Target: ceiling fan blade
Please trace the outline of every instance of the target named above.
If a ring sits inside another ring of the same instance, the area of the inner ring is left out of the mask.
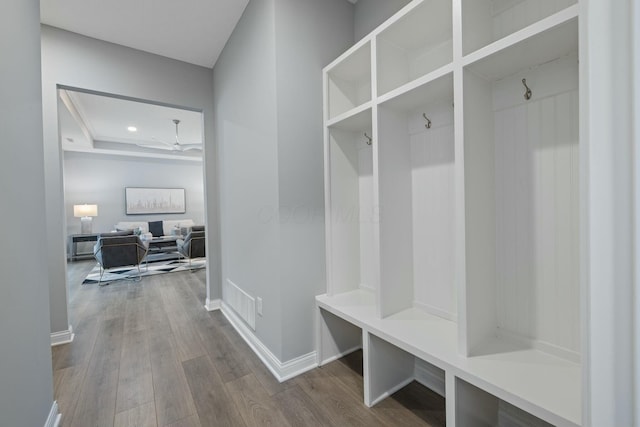
[[[173,147],[175,144],[175,142],[167,142],[163,140],[155,139],[153,140],[159,143],[169,147]]]
[[[171,146],[152,145],[146,144],[137,144],[135,145],[143,148],[156,149],[160,150],[173,151],[173,147]]]

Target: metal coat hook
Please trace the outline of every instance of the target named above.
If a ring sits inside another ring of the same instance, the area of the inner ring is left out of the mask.
[[[425,124],[425,128],[430,129],[432,124],[430,119],[426,116],[426,113],[423,113],[423,118],[428,122]]]
[[[526,100],[530,100],[532,96],[532,92],[530,88],[528,87],[526,83],[526,79],[522,78],[522,83],[526,89],[526,91],[524,95],[524,97]]]
[[[372,145],[372,138],[370,136],[369,137],[365,131],[364,135],[367,139],[366,144],[370,146]]]

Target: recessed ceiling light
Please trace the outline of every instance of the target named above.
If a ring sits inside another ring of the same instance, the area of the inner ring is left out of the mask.
[[[127,130],[130,132],[136,132],[137,130],[138,129],[134,126],[128,126]]]

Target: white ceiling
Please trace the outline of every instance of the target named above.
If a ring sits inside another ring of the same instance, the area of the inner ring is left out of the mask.
[[[45,24],[94,38],[202,66],[212,68],[250,0],[40,0],[41,22]],[[59,120],[62,148],[67,151],[77,151],[105,154],[195,160],[201,161],[202,151],[187,151],[179,152],[141,147],[137,144],[166,146],[158,141],[175,142],[175,126],[171,119],[180,119],[180,144],[202,143],[202,119],[199,113],[72,91],[60,91]],[[136,134],[130,134],[126,129],[130,124],[138,127]],[[354,3],[358,0],[347,0]]]
[[[249,0],[62,0],[41,0],[41,22],[56,27],[87,36],[206,67],[212,68],[247,5]]]
[[[190,160],[200,161],[202,157],[203,125],[202,113],[100,95],[61,89],[59,93],[59,120],[62,148],[66,151],[90,152],[90,153]],[[178,142],[183,147],[197,147],[201,150],[174,151],[172,146],[176,141],[176,128],[173,119],[181,120],[178,127]],[[128,130],[128,126],[134,126],[138,129],[134,133]]]

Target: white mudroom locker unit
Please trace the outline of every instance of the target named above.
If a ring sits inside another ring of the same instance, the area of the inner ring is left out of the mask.
[[[579,131],[581,102],[579,96],[581,50],[579,44],[580,7],[576,0],[414,0],[324,69],[324,117],[327,293],[316,297],[318,365],[325,364],[356,350],[363,349],[364,402],[371,407],[414,380],[445,397],[447,426],[582,426],[582,399],[580,246],[581,150]]]

